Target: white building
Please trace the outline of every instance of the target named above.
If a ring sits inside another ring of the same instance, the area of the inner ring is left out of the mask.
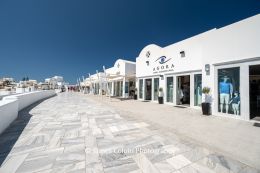
[[[37,80],[29,79],[31,80],[21,81],[20,82],[16,84],[16,93],[20,93],[29,92],[36,91],[38,87],[38,85]]]
[[[136,63],[134,62],[121,59],[119,59],[115,62],[114,66],[108,69],[106,69],[106,79],[108,83],[108,85],[109,91],[111,96],[121,97],[123,98],[127,98],[134,95],[135,85],[135,83]]]
[[[106,91],[106,88],[105,75],[103,72],[99,72],[99,73],[91,75],[90,77],[85,79],[86,83],[89,83],[90,85],[90,90],[89,92],[96,95],[101,94],[102,91]]]
[[[118,59],[115,63],[113,67],[106,69],[105,68],[105,72],[100,72],[96,74],[94,74],[87,78],[82,82],[80,83],[85,89],[86,94],[87,93],[100,94],[102,90],[104,94],[117,97],[128,98],[129,96],[134,94],[135,84],[135,77],[136,67],[135,62],[125,60],[121,59]]]
[[[252,17],[227,26],[219,29],[214,29],[179,42],[166,47],[162,47],[152,44],[145,47],[140,53],[136,60],[136,71],[138,94],[138,100],[145,100],[157,101],[159,86],[164,90],[164,101],[166,104],[188,106],[195,108],[200,106],[202,101],[202,87],[210,87],[213,98],[212,109],[212,113],[215,115],[227,116],[245,120],[249,120],[260,116],[260,14]]]
[[[47,78],[44,80],[46,81],[44,82],[49,84],[51,89],[59,89],[63,86],[64,86],[65,84],[64,80],[62,76],[55,76],[51,78]]]
[[[90,89],[91,85],[90,78],[86,78],[82,81],[80,81],[80,82],[81,91],[82,89],[85,94],[90,94]]]

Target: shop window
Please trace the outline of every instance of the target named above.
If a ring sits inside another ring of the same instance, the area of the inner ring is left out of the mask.
[[[167,102],[171,102],[172,104],[173,100],[173,77],[167,77],[167,87],[166,85],[167,89],[167,95],[166,100]]]
[[[152,98],[152,79],[145,79],[145,88],[144,95],[145,95],[144,99],[147,100],[151,100]]]
[[[107,90],[108,94],[111,94],[112,86],[111,82],[107,82],[109,83],[106,85],[108,85],[106,89],[108,89],[108,92]]]
[[[139,99],[143,99],[143,79],[140,79],[139,82]]]
[[[155,101],[158,100],[158,96],[159,86],[159,78],[154,78],[154,99]]]
[[[119,96],[122,97],[123,93],[123,81],[120,81],[119,84]]]
[[[202,98],[202,75],[200,74],[195,74],[194,77],[194,106],[201,106]]]
[[[125,82],[125,93],[129,93],[129,82]]]
[[[113,95],[116,96],[117,96],[117,82],[114,82],[114,89],[113,87],[114,90]]]
[[[218,105],[219,112],[229,114],[236,115],[240,115],[240,89],[240,71],[239,67],[234,67],[236,68],[231,68],[219,69],[218,72],[218,94],[219,96]]]

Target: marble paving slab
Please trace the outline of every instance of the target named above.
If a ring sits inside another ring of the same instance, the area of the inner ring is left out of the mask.
[[[108,106],[92,100],[85,95],[70,92],[72,93],[62,93],[55,97],[45,100],[39,104],[23,110],[19,112],[18,119],[14,121],[10,127],[0,136],[0,173],[110,173],[227,173],[260,173],[259,171],[235,160],[210,150],[206,147],[200,146],[190,140],[186,140],[171,131],[166,131],[155,125],[135,118],[130,116],[121,115],[120,111]]]

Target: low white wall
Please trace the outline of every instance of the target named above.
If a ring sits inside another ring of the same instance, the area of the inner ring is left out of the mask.
[[[17,118],[18,112],[18,100],[15,98],[8,100],[0,101],[0,134]]]
[[[37,91],[28,93],[24,93],[13,96],[8,96],[3,98],[3,100],[7,100],[15,98],[17,98],[18,102],[18,111],[19,111],[32,104],[42,99],[50,97],[56,94],[54,90],[45,90],[43,91]]]
[[[27,93],[20,94],[12,96],[7,96],[2,99],[2,101],[0,101],[0,134],[17,118],[18,114],[19,111],[40,100],[56,95],[55,91],[53,90],[46,90],[44,91],[38,91]]]

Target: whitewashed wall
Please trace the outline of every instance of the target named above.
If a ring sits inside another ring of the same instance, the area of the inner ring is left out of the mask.
[[[18,100],[16,98],[12,98],[12,99],[0,101],[0,134],[17,118],[18,112]]]
[[[54,90],[47,90],[45,91],[38,91],[27,93],[19,94],[12,96],[7,96],[2,99],[2,101],[0,101],[0,134],[17,118],[18,114],[19,111],[38,101],[55,95],[56,94]]]
[[[139,79],[159,77],[160,75],[167,76],[176,76],[186,74],[191,74],[191,90],[193,82],[193,74],[202,72],[202,85],[207,86],[211,88],[214,102],[213,105],[213,114],[217,114],[217,104],[218,100],[217,83],[217,69],[221,68],[240,67],[240,75],[241,117],[242,119],[249,120],[249,65],[260,64],[260,14],[254,16],[227,26],[219,29],[213,29],[209,31],[176,43],[163,48],[153,44],[146,46],[141,52],[136,60],[136,75]],[[159,73],[154,73],[153,68],[158,67],[169,66],[173,64],[174,68],[170,71],[159,70]],[[157,59],[162,56],[166,56],[166,60],[171,59],[161,66],[157,60]],[[166,92],[166,84],[165,79],[160,78],[160,86]],[[206,75],[205,70],[205,65],[210,64],[210,75]],[[180,51],[185,51],[185,58],[180,58]],[[194,90],[192,90],[191,91],[191,106],[193,103]],[[175,77],[174,82],[174,87],[177,81]],[[146,56],[149,51],[150,57]],[[138,81],[136,85],[138,89]],[[177,91],[175,87],[173,91]]]
[[[203,86],[208,86],[212,89],[212,93],[214,97],[213,108],[213,113],[217,114],[218,99],[217,82],[217,69],[221,68],[240,67],[240,81],[241,111],[241,118],[245,120],[249,120],[249,68],[248,68],[250,64],[260,64],[260,33],[259,35],[260,27],[260,15],[257,15],[241,21],[240,21],[222,28],[218,29],[214,32],[208,36],[204,43],[203,48],[203,75],[202,82]],[[205,64],[210,64],[210,75],[206,75],[204,68]]]

